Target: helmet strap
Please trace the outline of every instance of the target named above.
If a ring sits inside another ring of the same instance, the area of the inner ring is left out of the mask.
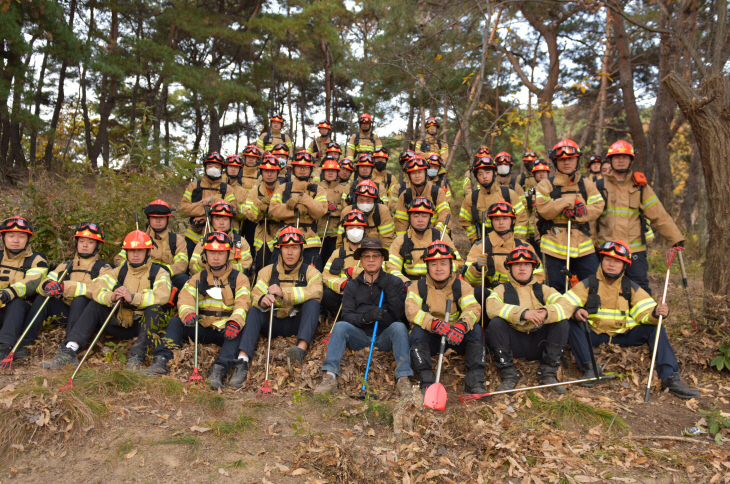
[[[135,264],[136,263],[131,263],[131,261],[127,261],[131,267],[136,268],[140,267],[144,265],[148,262],[150,256],[151,250],[147,248],[147,253],[143,262]]]
[[[614,167],[612,163],[612,159],[613,157],[610,158],[611,162],[611,169],[616,172],[619,173],[626,173],[630,171],[632,162],[630,162],[627,168],[623,169],[618,169]]]

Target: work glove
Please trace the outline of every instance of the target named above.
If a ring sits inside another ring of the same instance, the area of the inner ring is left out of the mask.
[[[586,215],[587,213],[587,208],[585,204],[578,200],[575,200],[574,207],[574,212],[576,217],[581,217]]]
[[[298,196],[292,196],[286,203],[286,207],[290,210],[294,210],[296,206],[300,201],[300,197]]]
[[[348,279],[353,279],[354,267],[351,267],[347,269],[344,272]]]
[[[476,262],[476,267],[478,271],[480,271],[487,266],[487,255],[479,255]]]
[[[364,321],[369,322],[380,321],[386,316],[387,312],[385,308],[375,308],[365,313],[364,313],[363,317]]]
[[[678,251],[683,250],[684,250],[685,246],[685,242],[686,241],[682,240],[674,244],[673,248]]]
[[[261,208],[262,207],[268,207],[270,204],[271,200],[271,196],[267,196],[260,199]]]
[[[308,210],[306,206],[300,203],[297,207],[296,207],[299,212],[300,217],[304,217],[308,215]]]
[[[224,335],[225,339],[229,341],[233,340],[237,338],[239,334],[241,329],[239,325],[235,321],[229,320],[225,326]]]
[[[63,294],[64,290],[63,284],[56,281],[49,280],[44,283],[42,287],[43,291],[49,296],[57,296]]]
[[[570,219],[574,217],[575,215],[575,211],[569,208],[565,208],[562,212],[562,213],[566,218]]]
[[[341,285],[341,292],[343,292],[344,291],[347,284],[348,280],[344,281]]]
[[[460,321],[451,326],[448,331],[446,335],[447,341],[452,345],[456,345],[460,344],[463,340],[466,332],[466,327],[464,323]]]
[[[387,277],[384,273],[383,276],[378,280],[377,284],[385,293],[389,293],[395,290],[395,286],[400,280],[396,278]]]
[[[406,291],[408,291],[409,287],[412,285],[412,281],[407,281],[404,283]]]
[[[9,292],[10,291],[3,290],[1,291],[0,292],[0,303],[2,303],[2,305],[5,305],[11,301],[11,296]]]
[[[337,210],[337,206],[333,203],[332,202],[328,202],[328,212],[333,212]]]
[[[204,229],[206,224],[205,219],[204,217],[200,217],[199,219],[194,219],[191,223],[191,227],[195,233],[202,233]]]
[[[436,320],[436,319],[432,321],[431,332],[442,336],[446,336],[449,332],[449,325],[445,321],[441,320]]]
[[[198,316],[196,313],[192,312],[185,317],[183,321],[185,326],[188,327],[194,327],[198,320]]]

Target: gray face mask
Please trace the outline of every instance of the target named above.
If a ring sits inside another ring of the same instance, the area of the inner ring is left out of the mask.
[[[507,175],[509,174],[511,169],[510,165],[506,165],[505,164],[501,165],[497,165],[497,173],[500,175]]]
[[[428,168],[427,173],[430,178],[433,178],[437,176],[438,174],[438,169],[429,169]]]

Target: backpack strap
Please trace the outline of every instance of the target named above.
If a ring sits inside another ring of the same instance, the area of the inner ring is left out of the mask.
[[[177,243],[177,235],[171,232],[168,232],[168,234],[169,246],[172,254],[173,260],[174,258],[176,253]]]
[[[431,191],[431,197],[435,208],[436,206],[440,188],[437,184],[432,184]]]
[[[191,194],[191,200],[194,204],[202,200],[202,196],[204,191],[209,191],[213,189],[209,188],[205,188],[201,186],[201,179],[197,180],[196,188],[194,188]],[[222,200],[225,200],[228,185],[222,182],[219,186],[218,191],[220,192]]]
[[[426,152],[429,150],[430,146],[431,145],[427,142],[425,138],[421,140],[421,151]],[[439,147],[440,149],[440,146]]]
[[[477,209],[477,205],[479,193],[479,189],[475,190],[472,190],[471,197],[472,204],[471,209],[472,220],[475,225],[478,239],[483,239],[485,234],[481,234],[481,220]]]
[[[509,203],[511,203],[510,190],[511,187],[504,186],[500,186],[500,188],[503,200]]]
[[[404,195],[404,204],[406,208],[407,209],[413,199],[413,187],[405,189]]]
[[[154,289],[154,283],[160,270],[165,270],[170,277],[171,273],[167,266],[163,265],[153,262],[150,269],[149,276],[150,289]]]
[[[543,285],[538,283],[534,283],[536,284],[533,284],[533,293],[538,301],[541,305],[545,305],[545,303],[543,291]]]
[[[100,270],[107,265],[103,260],[97,259],[92,266],[91,270],[87,270],[73,269],[72,266],[73,261],[64,262],[69,265],[69,275],[72,273],[85,273],[89,274],[92,281],[99,277]]]
[[[380,227],[381,223],[381,219],[380,208],[381,204],[377,201],[374,206],[372,214],[373,218],[373,222],[375,223],[375,228]]]
[[[587,279],[588,294],[586,302],[583,307],[588,311],[589,314],[595,314],[597,313],[601,303],[600,295],[598,295],[598,288],[599,282],[596,275],[592,273]]]
[[[526,179],[526,175],[527,174],[523,173],[520,175],[519,182],[520,186],[524,186],[524,184]]]
[[[283,280],[283,282],[294,282],[296,287],[303,287],[307,286],[306,274],[308,266],[302,260],[302,263],[299,270],[298,279],[294,280],[288,279]],[[269,285],[279,285],[282,281],[279,276],[276,261],[272,265],[272,270],[271,277],[269,281]]]
[[[266,132],[264,138],[263,142],[264,146],[264,149],[266,149],[266,146],[270,144],[272,140],[272,137],[270,132]]]
[[[513,285],[509,281],[504,283],[504,293],[503,302],[510,305],[519,306],[520,302],[519,301],[519,297]]]
[[[425,277],[418,280],[417,284],[417,288],[422,301],[421,309],[425,312],[430,312],[430,309],[427,303],[428,288],[427,287],[426,279]],[[453,299],[460,314],[461,312],[461,307],[459,302],[462,296],[462,290],[461,286],[462,280],[456,277],[452,285],[452,289]]]
[[[640,286],[630,279],[625,275],[622,278],[622,288],[621,295],[629,304],[629,308],[631,301],[632,289],[637,290]]]
[[[114,290],[118,289],[118,288],[123,286],[128,272],[128,262],[125,261],[122,266],[118,274],[117,278],[117,282],[113,289]]]
[[[339,247],[338,257],[335,258],[330,266],[329,272],[334,275],[339,275],[344,267],[345,262],[345,258],[352,257],[347,255],[344,247]]]

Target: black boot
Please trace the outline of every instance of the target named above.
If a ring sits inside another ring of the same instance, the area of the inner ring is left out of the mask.
[[[661,380],[661,387],[662,391],[668,389],[671,394],[682,399],[686,399],[699,398],[702,394],[698,391],[690,388],[683,384],[680,379],[679,373],[675,373],[671,376]]]
[[[209,370],[208,377],[208,383],[210,387],[216,390],[221,389],[224,387],[223,381],[226,376],[225,368],[221,365],[217,364],[213,364]]]
[[[140,374],[151,376],[159,376],[168,374],[167,363],[167,358],[163,356],[155,356],[153,359],[153,363],[147,368],[139,371]]]
[[[601,380],[596,379],[596,375],[591,362],[585,362],[584,365],[585,370],[583,375],[582,375],[581,379],[591,379],[588,381],[578,383],[579,386],[587,387],[591,388],[597,385]],[[602,372],[599,366],[598,371],[598,377],[602,376]]]
[[[242,359],[236,359],[233,364],[233,374],[229,381],[229,385],[234,388],[241,388],[246,381],[249,368],[249,362]]]
[[[78,365],[79,360],[78,359],[75,351],[69,348],[64,347],[59,349],[56,355],[51,360],[43,361],[40,365],[40,367],[48,369],[59,369],[68,365]]]
[[[520,378],[519,374],[514,366],[514,362],[512,352],[510,346],[504,346],[494,349],[494,364],[500,371],[502,381],[497,388],[497,391],[502,391],[511,390],[515,388]]]
[[[540,366],[538,369],[537,374],[538,380],[540,384],[551,384],[558,383],[557,376],[557,371],[560,364],[560,360],[563,351],[563,347],[557,344],[546,342],[544,347]],[[564,385],[558,385],[553,387],[549,387],[549,389],[558,394],[563,394],[568,393]]]
[[[432,370],[432,363],[429,345],[425,343],[417,343],[410,348],[410,352],[411,366],[418,379],[422,391],[425,391],[429,386],[435,382],[435,376]]]
[[[466,343],[465,354],[465,365],[467,369],[467,373],[464,380],[465,389],[465,393],[472,394],[482,394],[487,393],[484,383],[484,371],[486,364],[486,353],[484,345],[480,342],[471,341]]]

